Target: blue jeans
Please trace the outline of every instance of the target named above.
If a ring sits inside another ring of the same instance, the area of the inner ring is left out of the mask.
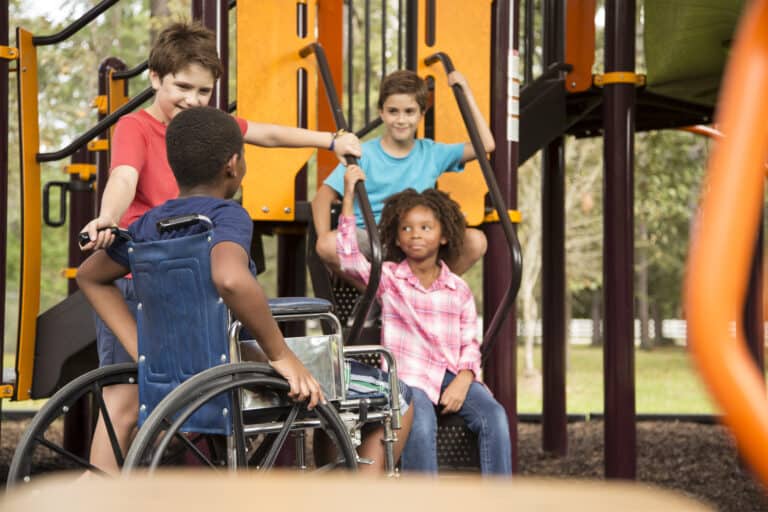
[[[511,447],[508,420],[505,409],[495,400],[484,386],[475,381],[471,385],[463,405],[458,413],[465,421],[469,429],[477,434],[481,472],[484,474],[511,475]],[[435,474],[438,470],[436,441],[437,437],[437,419],[435,407],[424,391],[416,387],[411,386],[414,415],[413,424],[401,458],[403,471],[415,471]],[[446,372],[441,388],[441,394],[455,377],[454,373]]]

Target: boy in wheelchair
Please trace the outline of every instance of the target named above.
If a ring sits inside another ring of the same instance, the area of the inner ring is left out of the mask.
[[[160,234],[156,226],[160,220],[193,214],[204,215],[215,225],[210,254],[211,277],[218,294],[231,312],[258,341],[270,364],[290,385],[289,397],[299,401],[308,400],[307,408],[311,409],[324,400],[320,385],[288,347],[270,311],[265,294],[255,278],[255,267],[249,256],[252,233],[252,222],[246,210],[231,199],[238,190],[246,170],[243,154],[243,138],[236,121],[226,113],[210,107],[197,107],[181,111],[169,125],[166,134],[167,157],[180,189],[179,197],[149,211],[128,228],[135,243],[196,233],[194,226]],[[138,357],[137,325],[114,281],[129,271],[127,244],[118,242],[104,251],[97,251],[79,267],[77,283],[98,314],[116,335],[134,360]],[[105,396],[121,450],[125,453],[138,417],[138,393],[135,386],[115,386],[126,389]],[[106,427],[100,417],[92,440],[91,463],[107,472],[119,471],[109,440]],[[384,462],[383,428],[378,428],[364,437],[359,456],[375,461],[365,469],[380,469]],[[407,437],[413,413],[408,408],[411,392],[402,384],[403,406],[402,430],[394,447],[396,460]],[[380,380],[387,376],[371,372],[362,365],[352,365],[352,372],[363,372],[362,380]]]

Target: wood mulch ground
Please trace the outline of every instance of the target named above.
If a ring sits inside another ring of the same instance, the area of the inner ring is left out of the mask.
[[[637,430],[638,481],[681,492],[688,496],[707,502],[719,511],[746,512],[768,511],[768,500],[765,493],[740,463],[732,440],[722,426],[677,422],[639,422]],[[601,479],[603,474],[603,423],[599,421],[574,422],[568,426],[568,456],[560,458],[543,453],[541,449],[541,427],[535,424],[519,424],[518,459],[521,474],[541,477]],[[4,483],[16,443],[27,421],[5,420],[2,425],[2,437],[0,445],[0,482]]]

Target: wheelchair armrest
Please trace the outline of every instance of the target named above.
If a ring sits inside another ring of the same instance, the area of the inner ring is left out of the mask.
[[[280,297],[267,300],[273,316],[290,315],[307,315],[329,313],[332,309],[332,303],[322,298],[298,297]]]

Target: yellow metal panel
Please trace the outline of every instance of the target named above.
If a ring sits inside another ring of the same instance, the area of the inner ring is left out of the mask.
[[[11,398],[13,395],[14,388],[11,384],[7,384],[5,385],[0,385],[0,398]]]
[[[71,267],[63,269],[62,270],[62,276],[68,279],[75,279],[77,274],[77,268]]]
[[[87,149],[94,152],[99,151],[107,151],[109,148],[109,141],[106,139],[97,139],[92,141],[87,144]]]
[[[251,0],[237,3],[237,115],[252,121],[293,126],[298,124],[298,102],[297,77],[299,69],[306,68],[308,81],[308,127],[316,127],[317,93],[316,60],[313,54],[304,59],[299,57],[299,50],[313,42],[317,0],[298,2],[286,0]],[[254,220],[292,221],[295,213],[295,176],[313,154],[315,149],[262,148],[248,145],[245,153],[248,171],[243,182],[243,205]],[[307,4],[308,37],[301,38],[297,36],[296,10],[299,3]]]
[[[419,4],[418,23],[418,73],[422,76],[433,76],[435,80],[434,102],[435,106],[435,140],[444,143],[467,142],[469,138],[452,91],[448,85],[442,64],[438,63],[426,67],[423,62],[424,58],[437,52],[443,52],[450,56],[454,65],[467,79],[477,102],[487,122],[489,123],[491,54],[491,0],[442,0],[436,2],[435,27],[435,45],[430,47],[426,45],[426,0],[421,0]],[[460,204],[470,226],[482,223],[485,213],[485,196],[488,190],[478,162],[470,162],[462,174],[447,173],[438,182],[438,187],[447,192]]]
[[[22,202],[21,294],[19,317],[18,344],[16,367],[17,375],[16,400],[29,399],[33,372],[36,335],[36,322],[39,311],[41,263],[41,228],[42,222],[40,166],[35,157],[39,149],[38,81],[36,49],[32,43],[32,33],[18,28],[19,64],[19,93],[20,111]]]
[[[8,60],[15,60],[18,56],[18,49],[13,47],[5,46],[0,46],[0,58]]]
[[[520,211],[516,210],[508,210],[508,215],[512,223],[518,224],[522,222],[522,215]],[[499,222],[500,218],[497,211],[493,210],[485,215],[483,222],[486,223],[492,223]]]
[[[92,106],[95,107],[100,114],[107,114],[108,106],[108,100],[106,95],[100,95],[95,97],[92,103]]]
[[[77,174],[81,180],[88,181],[91,177],[97,173],[97,167],[95,164],[76,163],[72,164],[64,166],[65,173],[70,174]]]

